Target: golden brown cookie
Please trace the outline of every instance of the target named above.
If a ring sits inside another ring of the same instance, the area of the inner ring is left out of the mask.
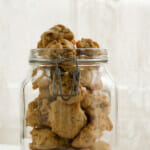
[[[102,131],[100,130],[99,129],[97,125],[92,123],[90,123],[85,127],[83,128],[78,136],[73,140],[72,145],[73,147],[78,148],[87,148],[93,146],[93,145],[95,142],[96,138],[100,138],[102,135]]]
[[[74,56],[76,56],[76,51],[74,45],[69,41],[65,39],[59,39],[61,40],[56,41],[58,40],[55,40],[49,43],[46,47],[47,48],[51,48],[47,50],[51,51],[49,52],[50,54],[50,58],[54,59],[58,58],[59,55],[65,58],[70,58]]]
[[[44,32],[41,36],[41,42],[40,40],[37,46],[39,48],[45,48],[50,42],[54,40],[65,39],[71,41],[72,43],[76,43],[74,41],[74,36],[72,32],[70,31],[71,30],[62,25],[58,24],[59,25],[56,25],[48,30],[49,31]]]
[[[88,116],[89,116],[90,120],[92,120],[95,125],[97,125],[101,132],[102,131],[107,130],[111,131],[113,127],[112,123],[109,117],[110,109],[110,104],[108,100],[107,99],[106,95],[102,93],[100,94],[101,93],[96,94],[90,93],[89,94],[81,103],[82,108],[83,108]]]
[[[81,103],[81,105],[84,109],[87,114],[93,118],[93,117],[102,116],[107,116],[109,114],[110,110],[110,104],[108,100],[106,95],[102,93],[88,93],[86,97]]]
[[[80,39],[82,40],[77,41],[76,45],[78,49],[79,48],[99,48],[100,47],[99,44],[91,39],[85,38]]]
[[[100,74],[98,70],[85,69],[83,68],[79,70],[81,75],[80,80],[81,85],[86,87],[92,90],[101,90],[103,86]]]
[[[45,88],[39,88],[39,97],[42,98],[48,98],[48,99],[52,97],[52,95],[50,95],[49,88],[49,87]]]
[[[50,128],[50,122],[48,120],[48,115],[50,107],[50,105],[52,98],[51,100],[44,98],[45,99],[40,99],[39,97],[35,99],[35,100],[30,103],[29,103],[27,112],[26,117],[26,125],[29,126],[35,127],[44,126],[49,126]]]
[[[77,103],[70,105],[62,103],[61,102],[57,100],[57,101],[52,102],[51,105],[49,120],[51,123],[51,125],[52,131],[61,137],[65,138],[69,138],[70,139],[75,137],[85,125],[87,120],[86,116],[82,109],[80,107],[80,103]]]
[[[55,134],[48,128],[35,128],[31,131],[32,139],[32,143],[30,144],[30,148],[33,149],[40,150],[44,150],[53,149],[59,147],[67,147],[68,145],[68,141],[69,143],[68,139],[66,139],[59,137]]]
[[[84,59],[90,58],[94,58],[92,57],[96,58],[98,56],[102,55],[102,52],[101,52],[99,44],[91,39],[82,38],[81,40],[77,41],[76,46],[78,48],[77,51],[77,57],[81,59],[82,57],[82,59],[86,58]]]
[[[107,131],[111,131],[113,129],[113,125],[111,120],[110,120],[109,116],[101,116],[100,114],[100,116],[96,118],[93,120],[93,124],[97,125],[98,127],[99,125],[99,129],[102,131],[107,130]]]
[[[111,150],[111,148],[109,144],[105,142],[101,141],[98,141],[98,143],[97,141],[91,149],[92,150]]]
[[[38,98],[36,99],[30,103],[28,104],[28,108],[26,116],[26,125],[29,126],[36,127],[34,126],[39,126],[40,122],[39,118],[38,103]]]

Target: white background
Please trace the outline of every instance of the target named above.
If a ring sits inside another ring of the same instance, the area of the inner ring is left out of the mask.
[[[108,48],[110,52],[110,59],[109,68],[118,86],[119,110],[119,136],[120,150],[150,150],[150,1],[148,0],[0,0],[0,144],[17,144],[19,140],[19,103],[20,99],[19,94],[22,80],[24,79],[28,69],[28,60],[29,50],[36,47],[36,44],[40,37],[40,34],[52,26],[59,23],[66,25],[72,29],[76,35],[76,39],[80,39],[82,37],[89,37],[99,42],[102,48]]]

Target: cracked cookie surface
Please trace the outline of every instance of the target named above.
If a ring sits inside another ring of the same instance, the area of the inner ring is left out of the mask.
[[[52,131],[61,137],[66,138],[70,138],[70,139],[75,137],[85,125],[87,120],[86,116],[84,112],[81,108],[80,105],[80,103],[77,103],[70,105],[62,103],[61,104],[58,100],[53,102],[52,102],[51,106],[49,119],[51,123],[51,125]]]
[[[61,138],[59,137],[55,134],[48,128],[35,128],[31,131],[32,139],[32,143],[30,144],[30,148],[33,150],[33,149],[36,150],[34,149],[39,150],[45,150],[52,149],[60,147],[67,147],[69,144],[69,140],[67,139]]]

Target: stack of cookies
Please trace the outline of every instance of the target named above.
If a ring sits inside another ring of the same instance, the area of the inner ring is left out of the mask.
[[[80,78],[80,82],[77,96],[72,96],[68,101],[64,101],[61,96],[53,96],[53,82],[55,70],[55,65],[39,65],[34,68],[32,75],[33,79],[32,84],[33,89],[39,91],[39,96],[32,101],[28,105],[28,109],[26,113],[26,125],[34,128],[31,132],[32,138],[32,143],[30,143],[30,149],[33,150],[102,150],[110,150],[109,144],[97,139],[101,139],[105,130],[111,131],[113,127],[111,121],[109,117],[110,109],[110,104],[105,94],[101,92],[103,85],[101,80],[99,71],[100,65],[92,66],[81,66],[79,65],[78,69],[81,75]],[[41,35],[41,39],[37,46],[39,49],[38,54],[42,59],[46,59],[53,60],[58,58],[58,55],[64,58],[69,58],[74,56],[79,59],[89,59],[93,58],[102,54],[100,49],[93,50],[93,48],[99,48],[99,47],[98,43],[90,39],[82,39],[76,42],[74,39],[74,35],[69,29],[62,25],[56,25],[45,32]],[[73,77],[72,72],[74,68],[73,62],[67,62],[65,61],[60,63],[59,68],[61,70],[62,90],[63,94],[69,94],[72,87],[72,83]],[[59,81],[57,77],[55,83],[56,85],[54,91],[59,95],[60,91],[59,86],[58,87]],[[75,92],[77,85],[77,81],[75,81],[74,86],[75,86],[74,91]]]

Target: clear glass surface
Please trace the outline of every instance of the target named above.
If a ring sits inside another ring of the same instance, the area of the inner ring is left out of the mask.
[[[61,149],[68,150],[93,150],[114,149],[116,148],[117,126],[117,101],[115,84],[107,68],[107,55],[106,50],[101,50],[102,53],[100,57],[86,57],[85,49],[82,49],[82,58],[80,54],[77,60],[78,64],[77,70],[80,75],[79,79],[75,76],[74,84],[72,84],[73,80],[74,72],[76,68],[76,63],[72,64],[69,60],[69,67],[61,62],[57,65],[56,63],[58,58],[47,61],[47,59],[39,57],[39,55],[34,55],[40,50],[32,50],[30,58],[30,70],[27,77],[22,85],[22,93],[21,116],[22,127],[21,134],[21,146],[23,150],[49,150],[53,149],[57,150]],[[71,88],[73,92],[71,98],[67,99],[69,97]],[[79,88],[77,85],[80,77]],[[58,74],[58,69],[61,73],[61,75]],[[61,92],[60,84],[63,87]],[[59,83],[61,78],[61,84]],[[54,76],[56,77],[54,81]]]

